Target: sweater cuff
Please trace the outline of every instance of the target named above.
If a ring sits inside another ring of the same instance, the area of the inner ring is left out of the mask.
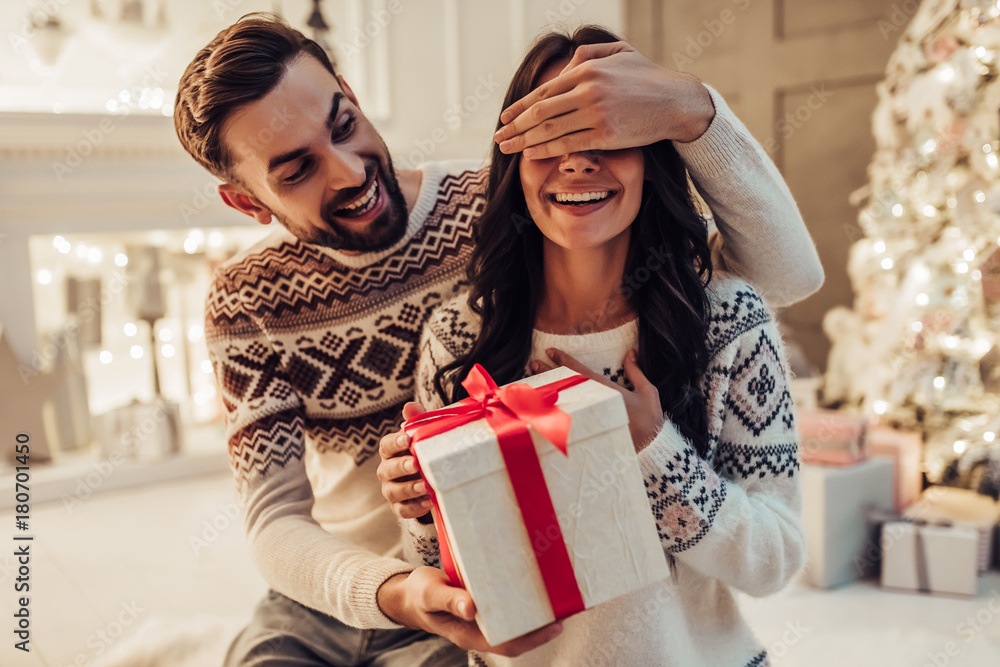
[[[689,444],[679,432],[671,420],[665,420],[663,425],[653,440],[637,455],[638,463],[644,479],[648,479],[652,476],[663,477],[664,471],[672,468],[685,458],[691,448]]]
[[[377,590],[392,576],[413,571],[414,566],[394,558],[375,558],[358,572],[348,589],[348,607],[355,612],[362,627],[368,629],[398,629],[404,627],[386,616],[379,607],[377,601]]]
[[[746,159],[746,146],[741,146],[749,132],[728,106],[723,97],[711,86],[703,84],[709,92],[716,111],[715,115],[708,128],[700,137],[690,142],[674,141],[675,148],[692,171],[703,177],[712,177],[723,176],[730,172],[734,160]]]

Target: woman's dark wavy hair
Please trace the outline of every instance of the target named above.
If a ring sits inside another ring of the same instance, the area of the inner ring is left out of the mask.
[[[632,279],[622,283],[623,296],[638,315],[638,365],[658,390],[662,408],[703,456],[707,448],[707,407],[699,385],[708,365],[706,287],[712,276],[706,225],[692,199],[684,164],[670,140],[643,147],[645,179],[639,212],[632,225],[625,274]],[[530,219],[520,181],[520,154],[504,155],[494,143],[489,174],[486,206],[474,229],[475,246],[468,269],[470,306],[481,318],[481,332],[469,352],[438,370],[433,383],[446,403],[467,396],[461,384],[451,380],[464,378],[476,362],[484,366],[500,386],[522,378],[529,360],[536,311],[543,284],[542,234]],[[542,73],[554,63],[570,59],[579,46],[619,41],[619,37],[597,26],[583,26],[570,35],[555,32],[544,35],[529,50],[508,88],[503,109],[534,90]],[[650,248],[668,258],[658,270],[649,270]]]

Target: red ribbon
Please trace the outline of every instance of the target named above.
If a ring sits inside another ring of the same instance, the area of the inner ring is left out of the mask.
[[[583,376],[576,375],[536,388],[521,383],[499,387],[480,365],[476,364],[462,383],[471,396],[450,407],[425,413],[403,425],[412,443],[447,432],[459,426],[485,418],[496,434],[501,452],[556,620],[571,616],[585,608],[535,448],[528,430],[529,424],[566,456],[571,417],[555,406],[559,391],[586,381]],[[428,494],[432,501],[432,514],[437,528],[442,567],[455,586],[463,586],[453,555],[434,491],[428,486]],[[547,544],[539,549],[536,538],[545,535]]]

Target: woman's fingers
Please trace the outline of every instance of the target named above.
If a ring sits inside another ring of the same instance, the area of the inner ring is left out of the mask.
[[[638,365],[637,354],[634,348],[626,354],[624,362],[624,368],[626,376],[634,388],[634,393],[642,395],[655,397],[657,404],[659,400],[658,391],[655,385],[650,382]]]
[[[597,381],[617,389],[622,389],[602,375],[595,373],[567,353],[555,348],[550,348],[545,351],[549,356],[557,365],[564,366],[580,374],[589,379]]]

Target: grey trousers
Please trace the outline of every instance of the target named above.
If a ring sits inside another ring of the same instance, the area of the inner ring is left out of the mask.
[[[421,631],[408,629],[388,630],[360,630],[346,625],[332,617],[306,607],[274,591],[270,591],[258,605],[250,624],[235,638],[227,654],[225,667],[277,667],[281,666],[324,667],[464,667],[469,663],[466,652],[437,636]]]

